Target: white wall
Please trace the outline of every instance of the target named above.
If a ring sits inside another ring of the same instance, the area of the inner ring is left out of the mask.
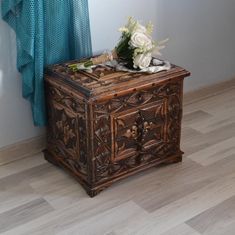
[[[151,20],[154,24],[157,20],[157,16],[156,12],[157,6],[157,0],[103,0],[99,1],[95,0],[89,0],[90,17],[92,38],[93,51],[95,52],[104,50],[105,49],[112,49],[116,44],[120,36],[118,29],[126,23],[129,16],[133,16],[137,18],[143,22],[147,22]]]
[[[186,90],[191,90],[235,77],[235,29],[234,25],[235,19],[235,0],[180,0],[157,0],[158,4],[156,13],[160,36],[164,37],[165,35],[169,36],[171,40],[168,46],[164,52],[164,57],[175,63],[187,68],[192,72],[191,78],[186,80]]]
[[[16,51],[15,36],[12,30],[8,26],[5,22],[0,19],[0,148],[4,146],[12,144],[41,134],[44,131],[37,128],[33,127],[30,106],[28,102],[22,98],[21,93],[21,80],[19,75],[16,69]]]
[[[192,75],[185,83],[186,91],[192,90],[235,77],[235,29],[234,25],[235,19],[235,0],[145,0],[104,0],[100,1],[94,0],[90,0],[90,16],[92,33],[93,47],[93,51],[101,51],[106,48],[113,48],[119,37],[118,28],[125,23],[128,16],[131,15],[146,22],[150,20],[155,24],[155,37],[159,40],[169,37],[170,39],[166,49],[162,51],[164,58],[169,60],[173,63],[182,66],[191,71]]]
[[[120,35],[117,29],[125,23],[129,15],[134,16],[146,23],[149,19],[156,25],[155,37],[158,39],[170,38],[167,48],[163,51],[164,57],[174,63],[182,66],[188,69],[192,72],[192,77],[186,80],[186,89],[191,90],[220,81],[229,79],[235,76],[235,29],[234,25],[235,19],[235,0],[128,0],[89,0],[92,37],[94,53],[107,49],[112,49],[115,45]],[[14,34],[10,28],[0,19],[0,147],[42,134],[45,130],[33,127],[30,107],[29,103],[21,97],[21,80],[15,68],[16,55]]]

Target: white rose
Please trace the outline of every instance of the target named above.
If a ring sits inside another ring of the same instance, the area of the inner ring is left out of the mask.
[[[149,54],[139,54],[135,57],[133,62],[134,64],[134,68],[137,68],[144,69],[148,67],[149,67],[150,64],[152,59],[151,53],[147,53]]]
[[[137,32],[135,32],[131,37],[130,44],[132,47],[137,48],[146,48],[144,49],[149,50],[153,48],[153,46],[151,38],[147,35],[143,33]]]

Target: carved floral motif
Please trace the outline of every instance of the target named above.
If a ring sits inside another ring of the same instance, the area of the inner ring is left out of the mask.
[[[48,87],[47,92],[49,124],[48,127],[48,143],[49,148],[53,148],[53,151],[57,153],[57,156],[61,158],[66,164],[76,172],[81,175],[87,175],[86,135],[85,104],[77,100],[63,91],[57,88],[53,87]]]
[[[95,150],[96,178],[97,181],[104,180],[111,176],[118,175],[125,171],[133,169],[142,164],[166,157],[174,152],[179,152],[180,127],[181,117],[181,83],[170,83],[147,90],[135,92],[126,96],[120,97],[116,97],[106,102],[95,105],[94,118],[95,122],[94,127],[95,136],[94,145]],[[112,143],[111,138],[114,142],[112,147]]]

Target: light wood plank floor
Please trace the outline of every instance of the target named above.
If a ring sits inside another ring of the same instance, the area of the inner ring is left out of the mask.
[[[5,165],[0,166],[0,233],[11,235],[51,235],[55,234],[64,235],[147,235],[235,235],[235,82],[230,82],[203,96],[199,96],[186,97],[184,108],[184,115],[182,137],[182,148],[185,152],[183,163],[153,168],[117,183],[94,198],[89,198],[79,184],[64,172],[46,162],[41,154],[22,159]]]

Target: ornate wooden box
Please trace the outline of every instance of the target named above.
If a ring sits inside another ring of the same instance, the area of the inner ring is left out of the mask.
[[[47,98],[48,115],[47,146],[45,157],[49,162],[67,169],[81,184],[91,197],[118,180],[153,166],[163,163],[174,163],[182,160],[182,152],[180,148],[183,84],[184,77],[189,76],[189,72],[179,67],[172,65],[171,70],[150,75],[137,73],[117,72],[111,67],[97,67],[92,73],[80,72],[73,72],[68,69],[68,63],[51,66],[47,70],[45,76],[45,83]]]

